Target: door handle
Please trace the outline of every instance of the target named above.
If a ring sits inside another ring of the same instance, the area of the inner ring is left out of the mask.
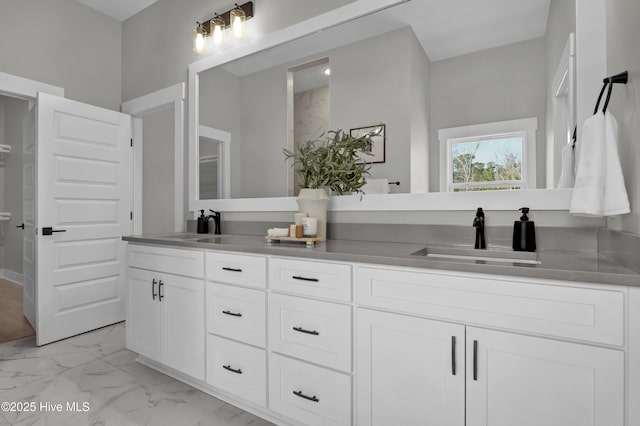
[[[452,335],[451,340],[451,359],[452,371],[452,375],[456,376],[456,337]]]
[[[226,267],[222,267],[222,270],[226,271],[235,272],[242,272],[242,269],[238,268]]]
[[[20,224],[22,225],[16,226],[16,228],[20,228],[24,230],[25,228],[25,227],[24,223]]]
[[[478,380],[477,376],[478,370],[478,341],[474,339],[473,344],[473,380],[476,381]]]
[[[242,313],[238,313],[227,310],[223,310],[222,313],[231,316],[238,317],[242,317]]]
[[[159,301],[163,301],[161,300],[165,297],[164,296],[161,291],[164,284],[162,281],[163,280],[159,280],[158,285],[158,295]]]
[[[155,292],[155,287],[157,283],[157,280],[154,278],[152,281],[152,298],[154,301],[157,295],[156,290]]]
[[[67,231],[65,230],[55,230],[51,228],[53,227],[43,227],[42,230],[42,235],[47,236],[52,235],[52,233],[65,232]]]

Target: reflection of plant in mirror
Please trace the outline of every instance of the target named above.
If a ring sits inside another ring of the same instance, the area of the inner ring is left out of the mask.
[[[372,142],[371,137],[376,135],[373,131],[360,137],[353,137],[341,130],[329,131],[327,136],[315,140],[311,140],[299,145],[295,153],[283,148],[285,159],[293,159],[293,164],[300,188],[328,188],[339,195],[352,192],[359,192],[366,181],[365,176],[369,174],[370,165],[360,158],[359,154],[364,153],[370,155]]]

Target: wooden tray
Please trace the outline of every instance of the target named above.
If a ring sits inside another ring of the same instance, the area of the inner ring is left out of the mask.
[[[278,243],[282,241],[289,242],[306,243],[307,246],[314,246],[314,245],[325,241],[325,239],[317,237],[306,237],[302,238],[286,237],[276,237],[266,236],[265,238],[268,243]]]

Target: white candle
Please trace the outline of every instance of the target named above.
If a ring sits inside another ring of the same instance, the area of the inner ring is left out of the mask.
[[[304,228],[303,232],[304,236],[308,237],[312,237],[317,235],[317,228],[318,222],[317,218],[313,217],[307,217],[303,219],[303,226]]]

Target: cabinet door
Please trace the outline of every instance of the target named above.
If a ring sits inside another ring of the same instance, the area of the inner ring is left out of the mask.
[[[624,355],[622,351],[488,330],[468,327],[467,335],[467,425],[472,426],[622,426],[624,422]]]
[[[199,280],[169,275],[161,275],[162,284],[161,288],[164,328],[166,332],[166,365],[201,380],[205,380],[204,369],[205,360],[204,351],[205,340],[204,309],[204,282]]]
[[[161,332],[161,307],[157,299],[158,281],[153,272],[128,268],[127,275],[128,296],[126,322],[126,344],[127,348],[144,356],[161,362],[163,360]]]
[[[358,309],[357,316],[357,353],[356,366],[357,424],[374,426],[401,425],[464,426],[465,371],[464,358],[465,331],[464,326],[388,313]]]

